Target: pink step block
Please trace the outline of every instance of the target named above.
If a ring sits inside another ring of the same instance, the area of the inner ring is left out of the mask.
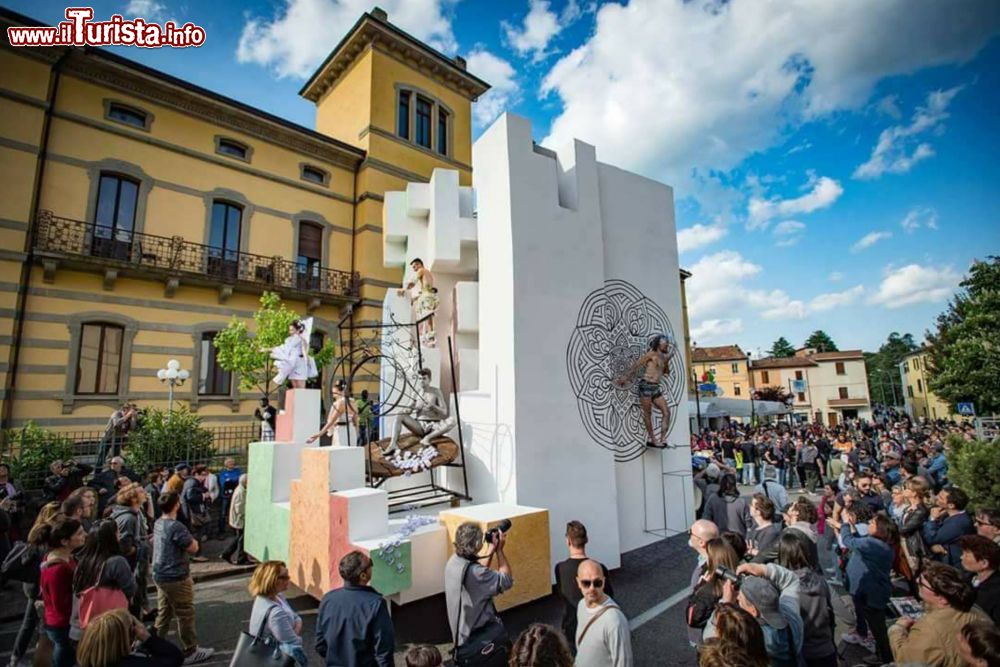
[[[285,408],[279,412],[276,418],[275,441],[282,442],[304,443],[306,439],[317,431],[321,423],[320,418],[320,390],[310,389],[293,389],[286,392],[284,402]]]

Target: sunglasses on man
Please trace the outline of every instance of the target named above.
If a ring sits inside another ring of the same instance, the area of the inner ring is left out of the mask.
[[[584,579],[579,579],[579,584],[584,588],[603,588],[604,584],[604,580],[601,578],[597,578],[592,580]]]

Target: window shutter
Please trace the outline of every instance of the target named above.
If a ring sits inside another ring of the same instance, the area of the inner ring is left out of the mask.
[[[299,224],[298,256],[321,261],[322,258],[322,228],[314,224],[304,222]]]

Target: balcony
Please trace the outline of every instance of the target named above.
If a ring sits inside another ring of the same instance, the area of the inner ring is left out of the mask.
[[[59,217],[45,209],[39,212],[35,250],[45,270],[45,282],[53,282],[55,272],[60,265],[104,272],[105,289],[113,289],[115,280],[122,276],[164,279],[166,296],[172,297],[180,283],[213,287],[219,289],[219,300],[224,303],[234,290],[253,292],[269,290],[287,297],[308,300],[311,309],[323,303],[342,304],[356,300],[359,292],[359,274],[297,263],[280,256],[269,257],[190,242],[179,236],[167,237],[117,230],[96,224]]]

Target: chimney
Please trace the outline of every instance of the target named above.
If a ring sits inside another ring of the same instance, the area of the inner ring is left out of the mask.
[[[388,17],[387,12],[380,7],[376,6],[370,12],[372,16],[380,21],[384,22],[388,22]]]
[[[453,60],[455,64],[458,68],[462,70],[466,70],[466,59],[460,56],[456,55]]]

